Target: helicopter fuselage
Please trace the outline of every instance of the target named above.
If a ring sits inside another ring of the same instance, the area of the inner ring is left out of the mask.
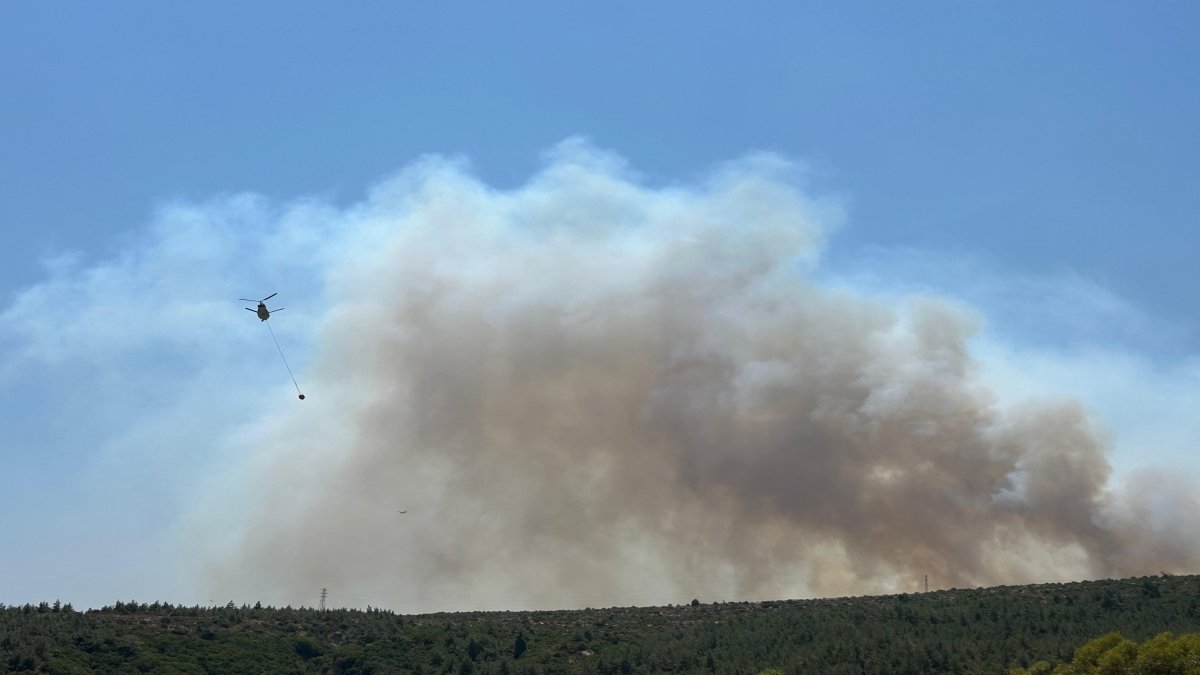
[[[259,303],[257,308],[256,313],[258,317],[261,321],[265,321],[269,318],[270,314],[269,310],[266,308],[265,303]]]

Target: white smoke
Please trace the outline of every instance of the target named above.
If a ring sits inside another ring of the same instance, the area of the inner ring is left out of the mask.
[[[1141,474],[1122,487],[1110,477],[1108,433],[1081,402],[1059,394],[1013,405],[1011,391],[1029,393],[1039,385],[1005,364],[1029,363],[991,345],[987,364],[974,351],[983,316],[948,295],[875,292],[821,281],[821,249],[842,218],[836,203],[810,197],[795,166],[765,153],[730,163],[696,184],[650,187],[612,154],[568,140],[528,184],[506,192],[487,187],[461,162],[429,157],[382,184],[363,202],[343,209],[312,200],[277,206],[247,195],[166,208],[118,257],[95,263],[64,258],[2,313],[0,394],[35,411],[25,419],[68,420],[10,447],[9,455],[71,497],[72,511],[30,520],[64,538],[5,573],[39,599],[62,596],[84,606],[124,598],[312,605],[322,586],[335,602],[407,610],[592,606],[916,590],[924,573],[939,587],[1196,570],[1199,505],[1187,480]],[[276,292],[287,310],[270,319],[308,397],[300,403],[263,327],[232,299]],[[1121,364],[1134,391],[1156,390],[1155,410],[1193,398],[1191,381]],[[34,452],[75,468],[67,476],[31,463]],[[72,541],[90,546],[89,573],[80,575]],[[2,512],[15,515],[33,492],[16,490]]]
[[[810,278],[822,244],[839,217],[835,206],[808,198],[786,161],[763,155],[725,166],[701,185],[653,188],[641,184],[612,156],[579,143],[566,143],[531,183],[511,192],[492,191],[455,164],[430,159],[384,185],[347,217],[346,257],[330,267],[330,310],[320,332],[306,425],[262,436],[276,459],[259,478],[262,491],[239,537],[214,567],[214,584],[234,596],[334,586],[350,597],[413,608],[468,606],[506,608],[676,601],[698,595],[729,598],[894,591],[908,588],[926,572],[948,587],[1195,568],[1199,549],[1143,524],[1138,497],[1111,494],[1106,436],[1081,404],[1069,400],[1002,408],[984,385],[967,347],[980,322],[973,312],[943,298],[918,296],[896,305],[820,285]],[[1166,499],[1153,519],[1196,521],[1189,499]]]

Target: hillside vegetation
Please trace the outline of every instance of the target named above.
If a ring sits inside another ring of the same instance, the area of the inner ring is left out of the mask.
[[[713,604],[698,601],[669,607],[403,615],[381,610],[328,610],[252,607],[193,607],[125,602],[81,613],[59,603],[0,607],[0,669],[68,673],[635,673],[657,672],[742,673],[1004,673],[1040,662],[1071,663],[1076,648],[1113,631],[1138,642],[1162,632],[1189,633],[1200,631],[1200,576],[1154,577],[852,598]]]
[[[1123,638],[1119,633],[1111,632],[1076,649],[1073,660],[1069,663],[1052,664],[1045,661],[1037,662],[1027,669],[1015,668],[1008,675],[1200,675],[1200,633],[1180,636],[1175,636],[1168,632],[1162,633],[1139,644]]]

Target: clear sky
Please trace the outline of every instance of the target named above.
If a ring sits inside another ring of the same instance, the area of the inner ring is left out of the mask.
[[[1193,420],[1200,393],[1195,256],[1200,247],[1200,6],[1192,2],[665,2],[317,3],[6,2],[0,5],[0,414],[0,603],[47,599],[96,604],[132,596],[204,603],[208,591],[162,568],[232,460],[246,449],[237,442],[284,404],[262,404],[263,383],[281,374],[265,339],[234,298],[278,290],[292,323],[276,328],[301,381],[321,339],[302,325],[328,319],[331,277],[282,254],[321,258],[322,241],[342,242],[331,230],[288,230],[286,214],[303,204],[323,223],[355,209],[382,181],[431,154],[464,159],[479,182],[501,192],[525,185],[563,140],[580,137],[618,158],[648,190],[698,184],[722,163],[762,151],[796,163],[804,192],[838,205],[814,277],[879,299],[928,292],[969,307],[985,326],[971,344],[989,385],[1002,400],[1049,395],[1078,396],[1109,430],[1117,470],[1189,462],[1200,425]],[[219,264],[179,255],[180,245],[229,255]],[[192,221],[231,222],[219,237]],[[212,442],[214,424],[234,430]]]

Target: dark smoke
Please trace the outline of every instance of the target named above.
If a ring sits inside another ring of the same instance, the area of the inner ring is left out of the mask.
[[[761,156],[726,167],[702,185],[654,189],[638,183],[614,157],[568,142],[529,185],[511,192],[493,192],[453,165],[431,159],[383,186],[365,205],[346,214],[345,236],[327,273],[331,302],[300,423],[263,435],[272,457],[240,539],[214,566],[213,585],[221,596],[311,603],[317,588],[328,587],[347,604],[392,606],[398,609],[568,607],[917,590],[924,573],[940,588],[1197,569],[1200,555],[1179,520],[1195,525],[1196,502],[1183,485],[1152,505],[1144,486],[1113,493],[1104,434],[1079,404],[1071,401],[1001,408],[983,384],[967,347],[979,324],[973,312],[940,298],[920,297],[897,305],[816,284],[811,274],[837,208],[805,196],[786,162]]]

